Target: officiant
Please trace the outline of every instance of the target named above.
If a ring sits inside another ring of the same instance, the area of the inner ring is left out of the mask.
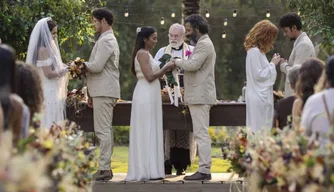
[[[187,131],[173,130],[164,130],[164,145],[165,167],[165,174],[172,174],[172,167],[174,166],[177,175],[185,175],[186,168],[194,161],[196,153],[196,145],[193,136],[192,132]],[[169,54],[173,57],[171,58],[178,57],[183,59],[187,59],[193,51],[194,47],[185,43],[184,41],[185,35],[185,27],[180,24],[176,23],[170,26],[168,37],[169,37],[169,45],[161,48],[159,50],[156,54],[154,59],[160,64],[159,59],[165,54]],[[180,76],[180,86],[183,86],[182,71],[179,71]]]

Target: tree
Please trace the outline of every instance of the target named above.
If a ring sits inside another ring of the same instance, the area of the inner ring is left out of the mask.
[[[56,0],[58,1],[50,0],[0,0],[0,37],[4,43],[9,44],[16,49],[19,59],[24,59],[27,49],[31,32],[34,26],[38,20],[44,17],[51,17],[59,24],[58,26],[59,42],[62,48],[61,50],[63,59],[65,62],[70,55],[76,52],[77,48],[85,43],[89,43],[94,33],[94,30],[91,23],[91,11],[96,7],[106,5],[100,0]]]
[[[333,47],[334,37],[334,1],[332,0],[288,0],[287,4],[287,8],[291,10],[299,12],[303,20],[304,24],[307,28],[309,35],[313,36],[320,35],[322,38],[322,47],[328,48],[329,47]]]
[[[183,10],[184,15],[187,16],[194,14],[198,14],[200,9],[200,5],[199,4],[200,0],[183,0],[184,9]]]

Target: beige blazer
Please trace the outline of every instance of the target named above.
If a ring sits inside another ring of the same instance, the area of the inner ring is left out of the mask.
[[[87,77],[87,86],[90,97],[98,97],[102,96],[107,97],[120,98],[119,67],[119,55],[120,53],[118,43],[114,35],[112,30],[108,30],[102,34],[97,41],[93,49],[88,63],[86,63],[89,73]]]
[[[302,32],[299,37],[295,40],[294,46],[289,58],[288,62],[283,63],[280,65],[280,69],[283,73],[288,74],[288,71],[295,65],[299,65],[303,64],[306,60],[312,57],[316,57],[314,46],[312,42],[305,32]],[[291,90],[289,82],[288,77],[286,77],[285,84],[285,98],[293,95],[293,91]]]
[[[199,39],[193,51],[193,52],[187,60],[179,59],[175,60],[176,65],[184,70],[184,82],[185,94],[184,98],[186,104],[216,104],[216,98],[215,75],[215,70],[216,54],[215,49],[211,40],[207,34],[206,34],[199,38]]]

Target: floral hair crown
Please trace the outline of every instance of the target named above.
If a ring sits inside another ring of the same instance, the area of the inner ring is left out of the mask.
[[[139,26],[136,30],[137,35],[141,32],[141,28]]]

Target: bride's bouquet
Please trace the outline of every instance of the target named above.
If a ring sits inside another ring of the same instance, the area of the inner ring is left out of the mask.
[[[69,65],[69,73],[70,79],[79,79],[86,78],[88,72],[84,63],[85,62],[84,59],[77,57],[75,60],[70,62]]]

